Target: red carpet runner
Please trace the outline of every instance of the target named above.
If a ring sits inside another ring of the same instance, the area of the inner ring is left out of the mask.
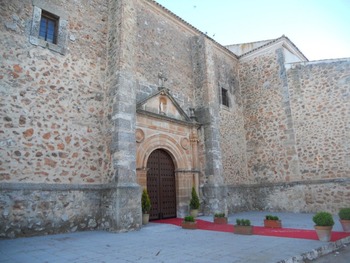
[[[276,237],[295,238],[318,240],[317,233],[313,230],[296,229],[288,228],[284,228],[274,229],[257,226],[253,226],[253,234],[255,235],[272,236]],[[197,219],[197,223],[198,229],[205,230],[224,232],[233,232],[234,226],[230,224],[223,225],[215,224],[212,222]],[[171,218],[173,219],[168,219],[152,221],[154,223],[159,223],[172,224],[177,226],[181,226],[181,223],[183,219],[179,218]],[[333,230],[332,234],[331,241],[336,241],[345,237],[350,236],[350,233],[342,232],[334,232]]]

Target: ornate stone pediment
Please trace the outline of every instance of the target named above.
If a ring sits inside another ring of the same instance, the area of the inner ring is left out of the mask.
[[[141,101],[137,104],[137,112],[165,118],[170,118],[176,120],[187,122],[192,122],[191,118],[189,117],[176,101],[166,88],[162,88],[162,89],[146,98]]]

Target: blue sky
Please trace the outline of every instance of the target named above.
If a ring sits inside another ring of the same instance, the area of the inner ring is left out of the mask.
[[[315,60],[350,57],[350,0],[156,0],[157,2],[214,39],[221,44],[225,45],[250,42],[278,38],[284,34],[298,47],[309,60]]]

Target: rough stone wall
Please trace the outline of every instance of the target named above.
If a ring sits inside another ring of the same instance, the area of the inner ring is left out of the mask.
[[[229,211],[233,212],[254,210],[261,211],[277,211],[302,212],[309,212],[328,211],[334,214],[338,213],[340,208],[348,206],[348,201],[350,198],[350,187],[348,181],[347,183],[336,181],[319,181],[315,181],[288,183],[281,183],[265,185],[246,185],[228,186],[228,192],[230,193],[228,197]]]
[[[229,210],[234,211],[247,209],[268,210],[281,210],[299,212],[313,212],[321,210],[326,210],[335,213],[342,207],[347,206],[350,196],[349,163],[349,115],[349,59],[326,61],[307,62],[283,65],[283,54],[280,49],[273,53],[257,57],[249,61],[242,61],[240,70],[242,94],[245,100],[245,124],[247,145],[248,177],[243,183],[229,185]]]
[[[2,190],[0,198],[1,218],[5,221],[0,224],[0,237],[9,237],[11,238],[25,236],[52,234],[66,232],[72,232],[84,230],[105,229],[109,229],[109,222],[103,216],[101,212],[101,202],[103,193],[108,190],[103,190],[99,188],[93,189],[65,189],[64,187],[54,186],[50,189],[30,188],[24,185],[15,189]]]
[[[107,1],[90,1],[88,5],[83,1],[50,1],[49,4],[55,4],[69,13],[68,23],[69,38],[66,55],[61,55],[50,50],[32,45],[28,41],[33,12],[32,1],[14,1],[4,1],[0,10],[0,45],[2,50],[0,64],[0,92],[1,96],[0,115],[0,182],[70,183],[102,183],[108,181],[111,173],[108,145],[105,139],[104,121],[105,113],[105,97],[104,85],[106,61]]]
[[[189,114],[188,108],[195,108],[198,122],[205,123],[199,135],[201,140],[199,147],[199,156],[200,168],[202,172],[200,180],[201,187],[207,183],[215,185],[208,190],[203,190],[200,194],[203,199],[203,211],[209,212],[220,203],[218,197],[222,193],[216,184],[223,184],[222,173],[221,153],[219,143],[219,111],[217,85],[214,70],[216,66],[213,57],[213,51],[218,45],[213,43],[198,31],[182,23],[171,15],[165,14],[161,8],[150,5],[149,1],[144,1],[138,10],[138,30],[137,37],[138,41],[137,60],[137,77],[140,84],[137,97],[141,99],[154,92],[157,86],[163,86],[162,76],[167,79],[164,85],[171,93],[182,108]]]
[[[287,71],[290,90],[294,125],[297,134],[296,141],[300,166],[301,180],[331,179],[340,178],[350,178],[350,59],[345,59],[341,60],[317,61],[304,64],[292,64],[290,69]]]
[[[241,184],[246,182],[247,174],[246,146],[244,124],[243,111],[240,109],[232,110],[222,109],[220,115],[221,123],[220,127],[221,131],[221,147],[223,159],[223,163],[225,184],[229,185],[234,184]]]
[[[220,147],[222,152],[223,174],[225,184],[228,185],[238,183],[244,183],[247,177],[245,132],[244,127],[244,121],[242,97],[239,80],[238,70],[239,68],[238,60],[233,58],[224,53],[218,52],[215,56],[215,62],[217,70],[215,75],[216,75],[218,86],[217,92],[221,93],[221,88],[225,88],[229,94],[229,108],[223,105],[220,105]],[[217,103],[221,104],[221,100]]]
[[[0,161],[0,235],[9,237],[100,228],[121,231],[138,228],[141,222],[140,189],[136,182],[135,143],[136,102],[156,91],[159,86],[165,85],[184,110],[193,107],[198,120],[203,124],[199,132],[199,144],[200,194],[203,201],[203,212],[208,213],[228,208],[230,212],[244,209],[304,211],[327,210],[335,211],[348,203],[350,190],[349,181],[349,140],[349,60],[300,64],[285,67],[282,49],[248,59],[242,58],[238,64],[234,56],[196,30],[176,18],[151,1],[107,0],[101,1],[35,0],[67,11],[67,41],[64,54],[29,43],[33,13],[33,1],[27,0],[2,1],[0,8]],[[229,89],[231,106],[227,109],[220,105],[220,86]]]
[[[107,131],[106,118],[110,114],[106,110],[106,92],[105,85],[107,29],[108,17],[108,1],[63,1],[2,1],[0,9],[0,45],[1,49],[0,70],[0,197],[0,235],[9,237],[52,233],[109,227],[101,212],[101,202],[106,183],[111,180],[113,170],[109,151],[110,135]],[[40,3],[52,10],[59,9],[67,14],[67,39],[64,55],[43,47],[35,46],[29,42],[34,9],[33,4]]]
[[[160,77],[168,79],[164,82],[164,87],[168,88],[176,100],[187,113],[189,108],[194,106],[193,77],[191,51],[191,38],[195,33],[181,23],[163,12],[162,8],[158,7],[145,1],[140,1],[137,10],[137,20],[138,26],[136,34],[137,44],[135,52],[137,55],[137,77],[140,84],[138,90],[137,100],[139,100],[148,96],[156,91],[157,86],[161,86]]]
[[[200,134],[202,140],[199,145],[200,153],[200,168],[203,172],[200,181],[201,186],[212,184],[216,190],[201,191],[204,202],[205,211],[209,211],[217,205],[218,195],[217,184],[223,185],[222,166],[220,144],[218,87],[217,80],[228,76],[215,76],[216,67],[220,67],[214,59],[214,53],[220,54],[222,61],[225,56],[234,57],[217,44],[210,41],[198,31],[182,23],[172,16],[163,12],[162,8],[153,5],[146,1],[140,1],[137,11],[137,21],[138,25],[137,40],[137,77],[139,84],[137,92],[137,100],[142,99],[156,91],[156,86],[164,86],[169,89],[171,93],[183,109],[189,114],[188,108],[192,107],[196,109],[197,120],[204,124]],[[228,74],[229,68],[229,58],[225,62],[226,69],[217,71],[217,74]],[[164,76],[168,81],[161,80]]]
[[[244,182],[253,184],[269,182],[273,183],[278,182],[287,182],[295,179],[299,173],[297,159],[295,149],[295,141],[290,109],[288,89],[284,67],[283,56],[283,51],[280,49],[275,52],[274,51],[251,59],[247,61],[242,61],[240,71],[240,76],[241,90],[244,95],[244,106],[245,124],[247,147],[247,157],[248,175]]]

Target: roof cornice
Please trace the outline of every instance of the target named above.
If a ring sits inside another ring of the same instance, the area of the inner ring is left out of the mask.
[[[283,35],[282,36],[276,39],[274,39],[267,43],[250,51],[239,56],[240,61],[241,60],[245,60],[259,55],[269,50],[275,49],[277,47],[283,47],[290,51],[296,55],[301,59],[299,60],[308,61],[309,61],[306,57],[296,46],[289,38]]]

